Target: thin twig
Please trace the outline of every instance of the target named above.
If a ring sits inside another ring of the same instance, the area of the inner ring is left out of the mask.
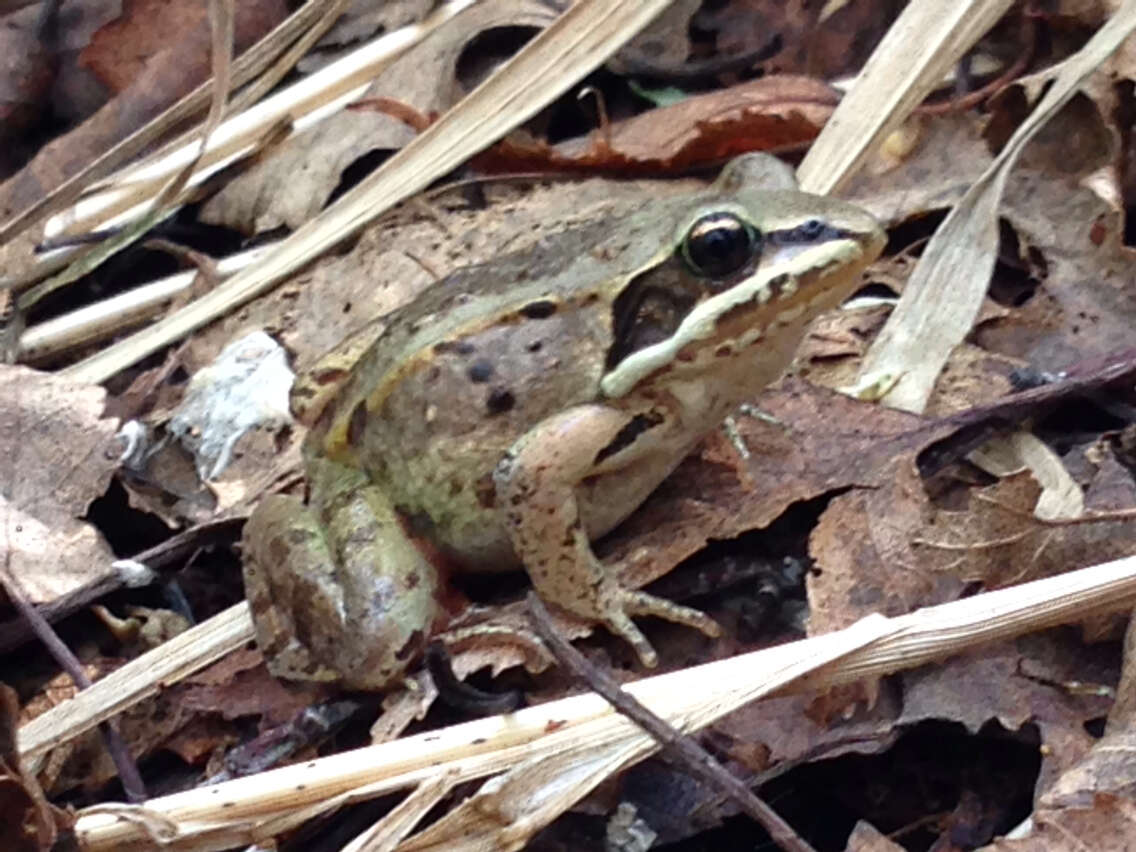
[[[557,661],[604,698],[619,712],[633,721],[658,742],[667,756],[684,766],[695,777],[718,790],[763,827],[779,847],[790,852],[814,852],[813,847],[797,834],[792,827],[694,740],[680,732],[624,690],[608,673],[593,665],[557,632],[552,623],[548,612],[536,594],[529,592],[527,602],[534,627]]]
[[[940,115],[964,111],[981,104],[996,93],[1013,83],[1026,69],[1035,54],[1039,28],[1038,17],[1026,13],[1023,17],[1023,46],[1014,62],[1003,71],[998,77],[975,91],[940,102],[922,104],[913,111],[921,115]]]
[[[920,474],[930,476],[968,453],[997,433],[1006,431],[1013,425],[1076,397],[1092,397],[1114,383],[1131,381],[1136,372],[1136,350],[1128,349],[1099,358],[1077,370],[1073,370],[1061,381],[1010,394],[992,402],[964,410],[933,423],[935,430],[947,425],[956,429],[950,435],[933,443],[921,452],[918,461]]]
[[[92,684],[83,669],[81,663],[26,596],[21,585],[6,567],[0,573],[0,583],[12,602],[62,669],[68,673],[79,689],[88,689]],[[99,728],[106,747],[115,765],[127,799],[132,802],[141,802],[147,798],[145,786],[135,762],[116,727],[110,721],[99,724]]]

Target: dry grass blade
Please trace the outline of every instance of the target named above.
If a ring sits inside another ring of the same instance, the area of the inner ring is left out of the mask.
[[[32,326],[19,335],[18,357],[21,362],[30,364],[109,336],[141,320],[155,315],[174,298],[190,289],[197,276],[197,270],[178,273]],[[268,245],[223,258],[216,263],[218,275],[227,276],[258,261],[273,248]]]
[[[1028,140],[1077,90],[1086,77],[1104,62],[1136,26],[1136,0],[1128,0],[1077,54],[1066,60],[1053,84],[1027,120],[1023,122],[984,174],[974,183],[936,231],[905,288],[903,296],[866,357],[861,372],[861,383],[870,383],[880,376],[898,378],[883,400],[890,406],[911,411],[922,411],[937,378],[951,351],[969,333],[988,285],[995,263],[998,239],[997,213],[1008,173]]]
[[[196,141],[197,155],[174,175],[173,179],[158,193],[151,212],[118,235],[84,254],[59,274],[39,284],[20,295],[17,303],[21,311],[27,311],[41,299],[64,286],[73,283],[140,238],[172,212],[171,203],[181,192],[193,173],[208,144],[209,139],[223,119],[227,97],[232,80],[232,58],[234,31],[234,19],[233,0],[210,0],[210,22],[212,38],[212,96],[208,115]]]
[[[397,845],[431,809],[450,793],[456,780],[456,773],[445,772],[422,783],[403,801],[377,823],[346,846],[341,852],[387,852],[394,849]]]
[[[250,824],[277,818],[368,784],[371,795],[409,788],[452,769],[458,782],[509,771],[485,786],[475,801],[398,848],[462,850],[504,848],[626,764],[650,754],[656,743],[597,695],[587,694],[321,759],[214,786],[149,800],[144,811],[178,826],[180,843],[172,848],[222,848],[251,841]],[[1136,600],[1136,558],[1129,558],[927,609],[897,618],[870,617],[845,630],[635,682],[625,689],[684,733],[700,729],[739,706],[776,691],[820,689],[927,663],[982,644],[1102,613],[1130,608]],[[81,814],[76,829],[89,852],[146,842],[140,826],[103,814]]]
[[[214,89],[213,80],[208,80],[157,117],[100,156],[93,162],[55,188],[37,203],[0,225],[0,243],[7,242],[43,218],[75,200],[96,179],[101,177],[149,145],[174,126],[184,121],[202,108]],[[235,64],[233,79],[235,86],[241,86],[263,71],[276,58],[276,65],[262,75],[255,85],[258,91],[275,84],[292,67],[277,59],[282,48],[299,40],[307,48],[335,21],[344,0],[309,0],[262,40],[245,52]],[[250,95],[244,92],[233,104],[238,110]],[[0,282],[0,286],[16,286],[23,281]],[[201,131],[197,129],[189,132],[197,139]],[[287,53],[295,63],[295,50]]]
[[[452,0],[421,23],[381,36],[221,124],[203,152],[199,150],[196,136],[146,161],[133,165],[90,188],[77,204],[46,221],[44,231],[46,239],[78,238],[92,232],[120,226],[142,217],[156,206],[155,198],[161,187],[190,163],[198,160],[188,186],[195,187],[230,163],[254,152],[263,139],[284,121],[292,134],[308,127],[357,99],[379,72],[438,27],[473,4],[478,0]]]
[[[857,78],[855,86],[843,100],[797,170],[802,189],[821,194],[831,194],[879,144],[942,80],[955,63],[1009,8],[1012,0],[969,0],[948,4],[938,0],[913,0],[892,25]]]
[[[70,377],[84,381],[101,382],[126,366],[168,344],[266,290],[391,207],[455,167],[541,109],[614,52],[668,5],[668,0],[645,0],[631,4],[617,0],[580,0],[467,97],[392,158],[383,167],[316,218],[280,244],[280,248],[254,269],[242,271],[208,294],[151,327],[64,371]]]
[[[19,747],[24,764],[32,771],[49,750],[123,711],[156,692],[164,685],[171,684],[253,640],[254,631],[247,603],[241,602],[183,633],[94,683],[91,687],[22,726],[19,733]]]

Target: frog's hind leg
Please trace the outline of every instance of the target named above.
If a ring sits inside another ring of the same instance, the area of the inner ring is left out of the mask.
[[[333,470],[313,482],[313,506],[306,506],[297,498],[275,495],[263,499],[246,524],[243,541],[246,593],[252,609],[259,644],[275,675],[292,679],[338,681],[351,688],[382,689],[396,681],[425,646],[438,611],[437,570],[403,533],[399,518],[382,493],[363,478],[329,462]]]
[[[600,404],[580,405],[548,418],[517,440],[494,473],[498,501],[510,539],[541,598],[572,613],[599,622],[631,644],[645,666],[655,666],[658,656],[630,617],[650,615],[691,626],[713,637],[721,632],[715,621],[697,610],[621,585],[614,567],[606,565],[595,556],[581,518],[577,492],[579,484],[596,470],[597,459],[631,423],[631,415]]]

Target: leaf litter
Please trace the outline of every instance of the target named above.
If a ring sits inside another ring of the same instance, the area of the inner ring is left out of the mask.
[[[753,583],[777,586],[790,561],[806,567],[809,633],[825,633],[872,613],[894,615],[1133,554],[1130,380],[983,425],[982,441],[950,416],[1013,396],[1034,373],[1051,383],[1131,359],[1131,261],[1123,215],[1130,198],[1124,160],[1130,52],[1105,43],[1107,26],[1080,56],[1072,53],[1104,20],[1083,7],[1039,22],[1063,40],[1081,40],[980,110],[905,118],[907,107],[929,93],[980,33],[945,32],[912,82],[876,68],[890,84],[859,89],[861,129],[821,139],[865,166],[845,190],[890,226],[893,254],[864,281],[874,299],[818,322],[802,347],[797,372],[736,417],[733,434],[713,434],[616,534],[600,544],[604,558],[630,558],[627,580],[637,586],[666,575],[678,595],[720,586],[728,564]],[[152,385],[140,411],[160,433],[185,390],[168,377],[200,373],[231,341],[256,328],[274,334],[300,371],[346,333],[381,334],[381,316],[459,265],[492,257],[538,236],[651,194],[683,189],[671,173],[728,155],[731,144],[799,151],[828,118],[831,106],[812,116],[788,94],[794,85],[826,88],[841,68],[836,36],[865,35],[879,19],[856,3],[835,5],[834,18],[814,22],[804,4],[790,4],[769,17],[784,43],[754,64],[769,76],[693,98],[681,110],[622,117],[572,148],[546,146],[548,125],[529,126],[528,162],[542,172],[566,163],[627,175],[647,162],[671,180],[475,183],[403,205],[260,298],[195,334],[166,367],[147,366]],[[1118,673],[1109,645],[1084,641],[1117,636],[1114,624],[1097,615],[1078,626],[993,645],[847,693],[767,699],[717,722],[706,732],[754,783],[772,784],[790,766],[855,752],[886,755],[921,725],[959,722],[971,737],[1045,741],[1029,838],[996,841],[990,848],[1042,847],[1072,828],[1121,833],[1132,805],[1124,765],[1108,760],[1126,751],[1129,721],[1118,712],[1101,740],[1085,730],[1108,711]],[[385,115],[341,111],[228,180],[197,215],[249,233],[306,226],[334,196],[345,168],[371,150],[400,148],[416,135]],[[245,512],[268,489],[300,486],[297,426],[220,439],[234,459],[225,471],[210,455],[209,499],[195,507],[153,495],[186,493],[159,465],[122,479],[136,505],[149,505],[171,525]],[[154,719],[178,709],[176,731],[162,725],[131,743],[142,754],[164,746],[198,767],[237,737],[225,710],[287,728],[292,707],[268,680],[246,680],[236,669],[219,677],[216,694],[176,693]],[[459,61],[499,25],[538,26],[521,3],[484,3],[483,19],[461,17],[397,61],[374,85],[424,114],[445,111],[457,100]],[[759,595],[740,587],[712,596],[708,608],[728,630],[716,644],[653,628],[652,639],[674,666],[718,659],[785,638],[802,625],[791,616],[752,624]],[[455,600],[455,623],[500,623],[503,641],[454,646],[458,674],[544,664],[522,641],[523,619],[510,600],[524,585],[510,580],[498,591],[465,586]],[[965,779],[939,822],[943,832],[970,832],[976,849],[1023,819],[993,790]],[[736,2],[682,12],[691,28],[667,44],[692,67],[704,58],[689,32],[716,32],[720,51],[762,50],[733,23],[767,11],[760,2]],[[72,437],[70,461],[44,454],[37,463],[50,482],[97,473],[83,495],[50,512],[33,502],[61,543],[116,467],[113,455],[94,467]],[[663,822],[660,794],[677,795],[683,777],[650,760],[624,776],[638,814]],[[762,125],[706,118],[692,107],[704,98],[712,115],[730,115],[748,85],[765,92],[770,106],[757,112],[809,128],[787,145]],[[672,842],[720,824],[734,812],[704,790],[685,799],[702,816],[667,823],[662,837]],[[835,394],[861,374],[886,374],[884,401],[902,395],[909,413]],[[430,703],[427,689],[393,700],[375,729],[390,738]],[[105,570],[112,557],[90,525],[81,557],[88,576]],[[1028,145],[1022,108],[1066,101]],[[974,260],[923,284],[942,244]],[[110,439],[98,402],[67,433]],[[506,670],[543,700],[568,688],[549,673],[532,680]],[[492,807],[552,816],[574,802],[574,793],[550,812],[486,792]],[[936,295],[921,326],[895,325],[926,289]],[[552,765],[522,781],[526,797],[561,783]],[[861,814],[893,832],[917,816],[897,809]],[[38,401],[39,386],[15,374],[4,399]],[[874,154],[870,142],[902,126],[907,140],[890,154]],[[947,227],[927,243],[933,217],[962,202],[986,213],[948,214]],[[127,362],[105,362],[71,371],[88,380],[106,380]],[[998,4],[973,4],[971,24],[982,31],[1002,12]],[[759,607],[804,612],[800,587]],[[623,667],[626,649],[591,639],[590,651]],[[44,602],[63,594],[65,567],[49,570]],[[816,184],[838,180],[817,172],[818,143],[802,170]],[[101,400],[91,385],[64,391],[68,416],[83,394]],[[303,262],[294,253],[265,272],[279,278]],[[585,810],[607,814],[616,800],[593,793]],[[905,355],[886,361],[880,340],[903,340]],[[28,456],[29,432],[16,428],[9,444]],[[947,463],[928,469],[927,456],[953,444]],[[1114,34],[1128,23],[1129,3],[1110,18]],[[828,41],[806,35],[812,23],[829,24]],[[422,810],[445,795],[448,782],[416,804]],[[28,516],[4,510],[24,535]],[[815,73],[800,84],[773,72]],[[816,848],[845,848],[818,832]],[[996,197],[975,195],[974,182],[997,189]],[[1016,169],[988,171],[1016,154]],[[577,757],[566,760],[562,772],[583,771]],[[570,636],[587,633],[587,625],[563,624]],[[996,48],[1004,23],[982,45]],[[950,236],[955,221],[974,232]],[[36,413],[36,424],[64,418]],[[725,71],[715,85],[738,82]]]

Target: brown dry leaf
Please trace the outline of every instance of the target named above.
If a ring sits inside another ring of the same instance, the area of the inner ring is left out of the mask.
[[[1055,371],[1131,346],[1136,315],[1136,251],[1123,244],[1123,214],[1092,191],[1070,180],[1034,172],[1022,172],[1009,182],[1003,216],[1015,228],[1022,257],[1037,267],[1036,276],[1042,283],[1032,298],[1009,317],[986,324],[977,334],[976,341],[989,348],[1027,359],[1045,370]]]
[[[45,145],[30,163],[0,186],[0,221],[8,221],[122,139],[134,132],[209,76],[211,35],[206,0],[152,0],[138,0],[136,17],[130,19],[131,30],[124,24],[111,23],[109,31],[122,30],[122,43],[107,35],[93,39],[103,47],[89,50],[87,58],[125,85],[118,95],[77,128]],[[281,0],[262,0],[256,3],[235,3],[236,50],[249,46],[287,16],[287,7]],[[129,57],[131,40],[157,28],[153,43],[157,50],[141,65],[127,63],[116,51],[125,51]],[[199,10],[195,25],[187,24],[161,36],[161,28],[173,9]]]
[[[296,714],[327,698],[328,689],[303,683],[287,685],[269,675],[257,650],[242,650],[131,707],[118,716],[116,723],[133,757],[139,761],[163,750],[174,752],[191,765],[219,749],[240,740],[245,734],[237,719],[257,718],[262,729],[289,723]],[[92,791],[118,774],[98,731],[92,730],[52,750],[38,773],[39,782],[55,796],[77,787]],[[73,696],[75,687],[67,675],[60,675],[26,706],[22,719],[26,721]],[[120,667],[122,659],[99,658],[85,665],[88,676],[94,681]]]
[[[78,55],[87,45],[94,32],[120,14],[122,0],[61,0],[55,21],[43,21],[45,4],[29,1],[17,11],[4,13],[2,26],[4,38],[14,40],[4,47],[0,55],[17,67],[26,69],[37,53],[48,61],[46,83],[38,73],[33,73],[32,89],[39,91],[39,102],[36,106],[37,113],[47,110],[54,119],[64,124],[78,124],[106,101],[106,93],[77,62]],[[2,155],[13,157],[14,161],[3,173],[10,174],[33,154],[42,142],[33,135],[21,137],[17,132]],[[12,80],[7,70],[0,73],[6,79],[0,86],[6,101]],[[18,123],[10,125],[5,121],[0,133],[7,133],[21,128]],[[44,39],[39,36],[44,23],[48,24]]]
[[[118,775],[116,765],[105,748],[103,740],[98,730],[92,730],[52,752],[38,777],[53,797],[77,788],[91,794]],[[116,724],[131,755],[138,761],[155,754],[174,735],[193,720],[194,715],[179,705],[175,691],[154,696],[127,709],[116,718]]]
[[[667,0],[643,0],[630,6],[615,0],[582,0],[570,7],[504,65],[375,172],[265,255],[261,263],[240,270],[211,292],[138,333],[124,339],[66,370],[67,375],[88,380],[104,379],[136,360],[225,314],[275,285],[332,247],[341,244],[394,205],[426,187],[431,180],[449,171],[536,113],[599,64],[667,6]],[[466,4],[442,6],[436,16]],[[536,76],[547,82],[538,87],[530,85]]]
[[[121,15],[98,30],[80,56],[79,63],[89,69],[111,92],[116,94],[131,86],[158,54],[167,54],[178,38],[208,24],[208,4],[203,0],[123,0]]]
[[[19,135],[39,121],[49,104],[47,96],[54,79],[53,54],[36,30],[34,20],[24,16],[0,21],[0,56],[5,57],[0,69],[0,140],[19,140]]]
[[[940,508],[932,502],[916,469],[914,454],[896,457],[882,486],[872,491],[853,491],[835,498],[810,536],[810,551],[820,571],[809,578],[810,632],[821,633],[844,626],[873,611],[893,615],[957,598],[972,584],[991,590],[1131,554],[1136,548],[1136,522],[1125,519],[1077,523],[1043,523],[1032,514],[1041,489],[1029,473],[1020,473],[965,494],[962,510]]]
[[[1031,833],[1023,839],[1001,839],[981,848],[978,852],[1065,852],[1082,849],[1103,852],[1132,852],[1136,847],[1136,808],[1130,795],[1119,796],[1102,793],[1081,807],[1055,808],[1039,808],[1033,812]]]
[[[284,143],[261,163],[233,179],[203,205],[199,218],[206,223],[230,226],[248,233],[264,232],[282,225],[295,229],[321,211],[342,179],[344,170],[370,151],[402,148],[415,134],[399,121],[371,110],[344,110]],[[539,0],[487,0],[446,22],[384,70],[362,97],[392,97],[423,114],[437,114],[449,108],[465,94],[456,74],[457,62],[468,42],[491,29],[515,26],[544,27],[556,17],[555,12]]]
[[[922,411],[949,353],[969,332],[983,300],[996,259],[999,208],[1010,171],[1033,134],[1074,95],[1079,87],[1115,50],[1136,24],[1136,4],[1128,0],[1093,36],[1085,46],[1063,64],[1055,82],[989,166],[948,215],[929,242],[901,300],[864,360],[861,376],[868,381],[890,376],[894,381],[884,397],[891,406]],[[815,145],[808,157],[820,157],[822,153]],[[889,39],[900,30],[889,31]]]
[[[423,21],[434,4],[433,0],[388,0],[378,5],[368,0],[351,0],[335,24],[319,42],[318,47],[322,49],[351,44],[379,33],[390,32],[411,23]],[[296,69],[303,73],[309,73],[317,62],[321,64],[324,57],[317,51],[311,51],[298,65]]]
[[[221,755],[228,749],[240,742],[242,732],[232,725],[215,716],[198,716],[163,742],[162,749],[175,755],[188,766],[204,766],[211,757]]]
[[[330,691],[326,686],[314,683],[295,682],[287,684],[269,675],[259,651],[246,649],[229,655],[203,670],[185,679],[179,688],[181,693],[179,703],[198,713],[215,714],[229,720],[244,716],[262,716],[262,726],[281,725],[298,712],[326,698]]]
[[[76,788],[92,790],[116,776],[117,770],[105,749],[102,736],[98,730],[92,729],[54,746],[36,766],[37,781],[52,796]],[[147,738],[145,731],[154,729],[149,720],[161,727],[164,721],[174,720],[167,734],[181,725],[174,704],[144,702],[130,708],[117,724],[124,738],[134,746],[147,742],[153,743],[162,740],[162,735]],[[21,723],[26,723],[67,702],[79,692],[70,676],[61,672],[45,684],[26,703],[21,712]],[[117,669],[124,661],[120,658],[97,656],[82,663],[83,673],[93,682]]]
[[[1085,758],[1096,742],[1085,726],[1108,712],[1111,701],[1108,688],[1117,678],[1114,648],[1103,644],[1086,645],[1070,629],[1025,636],[1015,641],[995,644],[932,666],[905,672],[902,676],[903,707],[895,722],[901,726],[931,719],[949,719],[962,724],[975,734],[992,719],[1009,731],[1018,731],[1028,724],[1036,725],[1042,742],[1039,790]]]
[[[884,223],[896,223],[925,216],[956,202],[990,161],[990,154],[981,139],[981,120],[969,113],[935,116],[922,116],[912,119],[918,128],[918,140],[914,148],[898,162],[877,153],[846,186],[842,195],[865,206]]]
[[[651,581],[713,540],[727,540],[750,530],[763,528],[781,515],[789,505],[856,484],[871,488],[885,484],[889,476],[886,462],[897,454],[913,453],[942,429],[908,414],[879,408],[790,378],[757,398],[755,407],[781,425],[773,425],[753,417],[738,418],[738,431],[751,456],[743,461],[721,432],[708,437],[699,456],[688,458],[619,529],[618,537],[608,538],[601,546],[606,559],[632,559],[627,578],[637,585]]]
[[[475,165],[484,171],[581,170],[622,174],[682,172],[708,164],[717,163],[740,153],[756,150],[779,151],[799,149],[815,138],[840,99],[837,92],[821,80],[796,75],[761,78],[711,93],[691,96],[671,106],[661,107],[612,125],[609,138],[602,131],[552,147],[540,142],[511,137],[474,159]]]
[[[626,45],[612,57],[608,67],[617,73],[633,73],[630,69],[644,65],[653,68],[681,69],[683,64],[690,56],[692,48],[691,31],[692,19],[702,4],[702,0],[674,0],[671,4]]]
[[[940,86],[946,73],[983,34],[1001,18],[1012,4],[1006,0],[964,0],[947,6],[929,2],[908,4],[893,23],[857,76],[856,84],[844,99],[828,127],[836,129],[820,136],[797,169],[801,187],[811,192],[830,193],[842,184],[894,130],[898,129],[925,96]]]
[[[1012,230],[1002,232],[1006,265],[1018,260],[1018,269],[1012,276],[1010,265],[996,267],[992,291],[1014,308],[994,313],[989,297],[976,322],[974,341],[987,351],[1031,362],[1044,370],[1057,371],[1080,361],[1121,349],[1131,344],[1131,328],[1136,319],[1136,298],[1132,297],[1135,265],[1133,251],[1123,244],[1123,219],[1114,206],[1083,181],[1100,163],[1093,121],[1083,134],[1074,131],[1088,101],[1075,97],[1071,107],[1054,117],[1060,139],[1070,146],[1067,164],[1071,172],[1019,167],[1009,177],[999,214]],[[977,121],[970,116],[945,116],[925,119],[921,139],[909,158],[886,172],[886,187],[878,191],[879,177],[862,175],[850,189],[851,194],[885,221],[912,219],[953,203],[991,159],[980,139]],[[1061,156],[1047,150],[1058,145],[1046,130],[1023,151],[1023,160],[1047,162]],[[928,409],[938,411],[950,410],[942,402],[944,376],[939,376]],[[959,352],[954,351],[945,372],[958,374]],[[852,384],[847,375],[839,383]],[[1081,139],[1085,147],[1073,150]],[[981,391],[981,381],[971,389]]]
[[[81,520],[92,500],[105,492],[121,451],[114,439],[118,421],[102,417],[106,393],[101,387],[66,381],[24,367],[0,367],[0,453],[7,461],[0,507],[0,518],[4,527],[2,556],[7,569],[34,602],[45,603],[111,571],[113,556],[99,531]]]
[[[1059,19],[1067,19],[1082,26],[1092,28],[1098,27],[1116,7],[1116,0],[1060,0],[1053,4],[1050,14]]]
[[[873,707],[826,725],[809,717],[810,696],[773,697],[751,703],[726,716],[698,735],[705,746],[753,788],[777,774],[777,767],[821,760],[830,760],[848,754],[875,755],[887,750],[901,734],[895,721],[901,709],[896,692],[886,693]],[[640,815],[657,835],[656,847],[678,842],[714,826],[739,813],[736,804],[722,797],[719,791],[699,782],[683,768],[667,760],[652,759],[626,769],[619,779],[620,799],[632,802]]]
[[[60,844],[60,849],[75,843],[72,834],[74,819],[69,812],[49,804],[36,780],[25,773],[21,768],[16,738],[19,704],[15,691],[0,682],[0,826],[4,826],[5,849],[15,852],[46,852]]]
[[[990,848],[1004,851],[1060,848],[1052,845],[1053,838],[1063,836],[1072,828],[1082,831],[1091,830],[1093,849],[1123,849],[1132,847],[1118,842],[1122,835],[1128,843],[1136,834],[1136,739],[1130,695],[1123,695],[1121,689],[1130,691],[1136,664],[1136,631],[1130,624],[1125,650],[1124,670],[1118,687],[1117,702],[1110,712],[1104,735],[1083,751],[1078,761],[1064,766],[1065,771],[1048,784],[1040,785],[1032,832],[1021,840],[996,844]],[[1087,677],[1071,666],[1066,675],[1082,686],[1094,683],[1095,677],[1091,674]]]
[[[816,698],[811,695],[797,695],[769,698],[738,709],[713,725],[707,732],[713,745],[756,774],[786,761],[795,762],[823,756],[826,760],[846,753],[872,754],[887,749],[899,734],[896,722],[904,709],[895,691],[884,690],[875,705],[860,710],[851,717],[825,722],[810,715],[810,705]]]
[[[1051,178],[1086,176],[1114,161],[1119,151],[1117,128],[1109,118],[1119,107],[1115,89],[1110,86],[1090,96],[1082,92],[1074,95],[1064,107],[1032,137],[1019,158],[1017,167],[1045,173]],[[999,150],[1008,140],[1013,128],[1000,126],[996,112],[983,135],[992,150]],[[1021,112],[1025,113],[1025,97],[1021,86],[1014,86],[1000,92],[999,103],[1019,95]],[[1024,115],[1005,116],[1005,124],[1019,124]],[[993,102],[990,109],[997,110],[999,105]]]
[[[698,13],[694,22],[701,30],[715,34],[715,45],[719,53],[730,55],[743,54],[762,49],[770,54],[757,67],[766,73],[810,74],[826,79],[853,73],[861,67],[891,21],[891,15],[877,3],[847,3],[837,12],[820,21],[820,15],[827,5],[803,0],[734,0],[728,3],[709,5]]]

